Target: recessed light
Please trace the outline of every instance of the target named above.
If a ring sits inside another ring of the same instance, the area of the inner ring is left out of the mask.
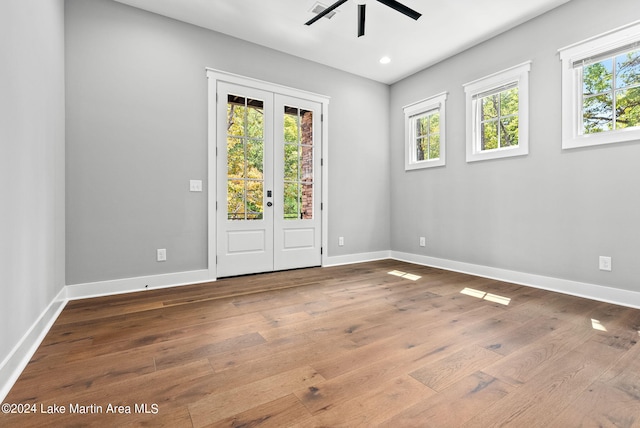
[[[387,56],[383,56],[385,57],[380,58],[379,62],[382,64],[387,64],[391,62],[391,59]]]

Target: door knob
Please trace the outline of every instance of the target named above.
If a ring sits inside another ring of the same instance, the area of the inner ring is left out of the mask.
[[[270,207],[273,205],[271,201],[269,201],[268,203],[267,201],[267,206]]]

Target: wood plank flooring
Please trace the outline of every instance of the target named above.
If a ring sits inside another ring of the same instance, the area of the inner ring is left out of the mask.
[[[494,427],[640,427],[640,310],[617,306],[477,277],[389,260],[352,265],[299,270],[225,279],[212,283],[69,302],[4,402],[30,405],[31,414],[0,414],[0,427],[53,426],[284,427]],[[416,281],[388,273],[395,270],[421,276]]]

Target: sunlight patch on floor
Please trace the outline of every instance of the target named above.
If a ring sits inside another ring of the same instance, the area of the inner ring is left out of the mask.
[[[602,325],[600,321],[595,319],[591,319],[592,328],[596,330],[603,331],[607,331],[606,327],[603,325]]]
[[[388,274],[400,277],[414,281],[415,281],[421,278],[421,276],[404,272],[396,270],[395,270],[388,272]]]
[[[510,298],[478,290],[471,288],[466,287],[459,293],[485,300],[504,305],[509,305],[511,299]]]

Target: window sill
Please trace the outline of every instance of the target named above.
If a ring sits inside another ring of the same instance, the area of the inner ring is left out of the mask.
[[[567,138],[562,140],[562,149],[569,149],[602,145],[619,143],[633,141],[640,141],[640,129],[623,129],[625,130],[611,131],[595,134],[580,135],[573,138]]]

